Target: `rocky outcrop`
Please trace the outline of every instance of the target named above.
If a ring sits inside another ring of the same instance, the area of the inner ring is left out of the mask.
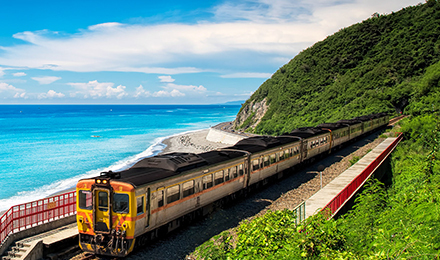
[[[268,110],[269,106],[267,103],[267,98],[265,98],[258,102],[254,100],[247,104],[243,108],[237,115],[236,119],[234,120],[233,127],[235,129],[243,131],[249,130],[250,128],[254,129],[260,122],[262,118]]]

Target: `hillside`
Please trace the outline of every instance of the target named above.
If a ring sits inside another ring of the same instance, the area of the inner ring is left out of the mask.
[[[398,12],[387,15],[376,14],[361,23],[343,29],[300,53],[276,72],[244,103],[234,123],[235,128],[257,133],[274,135],[289,132],[297,127],[312,126],[325,122],[332,122],[342,119],[379,112],[419,114],[427,111],[438,110],[440,103],[440,4],[437,0],[429,0],[425,4],[404,8]]]

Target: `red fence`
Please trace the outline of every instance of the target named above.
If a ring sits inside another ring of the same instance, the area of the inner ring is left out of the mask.
[[[43,199],[14,206],[4,213],[0,220],[0,246],[9,235],[46,223],[65,217],[76,214],[76,191],[70,192]]]
[[[381,164],[389,155],[395,148],[402,138],[402,134],[399,134],[399,136],[373,161],[348,185],[325,206],[322,210],[330,209],[331,216],[334,216],[339,210],[357,191],[374,172],[376,168],[380,166]]]

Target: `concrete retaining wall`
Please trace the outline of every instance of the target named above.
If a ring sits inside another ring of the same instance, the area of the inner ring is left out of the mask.
[[[206,138],[208,141],[221,143],[226,144],[234,145],[235,144],[239,141],[245,138],[245,137],[240,135],[220,130],[214,128],[210,128],[209,132]]]
[[[26,252],[26,254],[22,256],[22,259],[27,260],[39,260],[43,258],[43,240],[37,240],[39,241],[34,241],[31,243],[30,250]]]
[[[75,222],[76,220],[76,214],[56,220],[40,225],[9,235],[5,242],[2,245],[0,249],[0,256],[4,254],[8,249],[9,247],[14,241],[39,234],[45,232],[64,226]]]

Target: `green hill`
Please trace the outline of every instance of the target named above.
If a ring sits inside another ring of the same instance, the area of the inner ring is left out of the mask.
[[[440,103],[440,2],[431,0],[423,4],[405,8],[397,12],[387,15],[376,14],[361,23],[343,29],[300,53],[275,73],[244,103],[235,122],[235,127],[251,132],[274,135],[289,132],[297,127],[314,126],[323,122],[332,122],[342,119],[379,112],[418,114],[433,110],[438,110]]]

